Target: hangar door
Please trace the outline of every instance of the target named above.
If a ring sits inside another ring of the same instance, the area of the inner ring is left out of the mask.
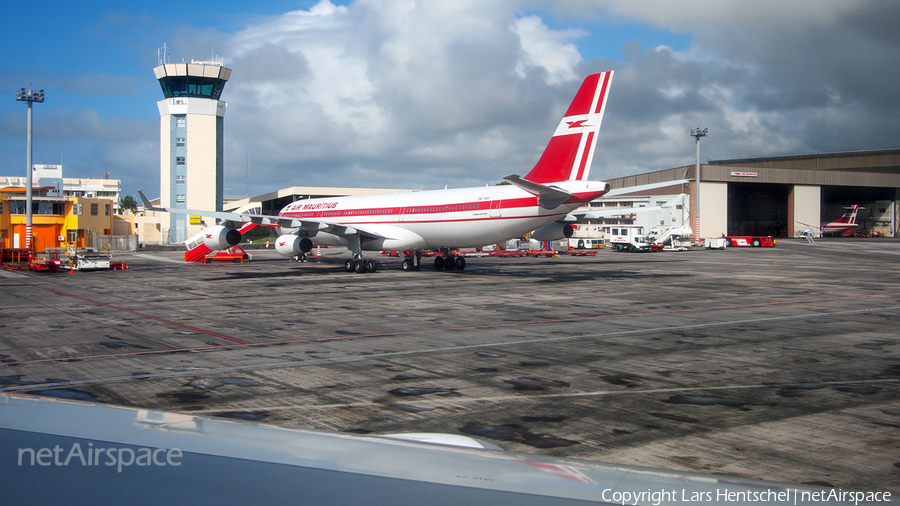
[[[727,225],[728,235],[770,235],[774,237],[784,237],[787,231],[788,211],[788,199],[792,185],[764,183],[728,183],[728,211]]]

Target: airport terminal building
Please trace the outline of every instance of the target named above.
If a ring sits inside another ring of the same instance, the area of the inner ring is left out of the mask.
[[[838,218],[843,214],[845,206],[856,204],[865,207],[858,215],[859,231],[864,234],[879,233],[893,238],[900,235],[898,220],[900,200],[900,149],[876,150],[718,160],[711,160],[700,166],[699,193],[695,165],[667,169],[609,180],[611,187],[615,188],[688,179],[691,183],[656,189],[654,195],[673,195],[686,192],[690,195],[691,220],[697,237],[715,237],[723,235],[770,235],[776,237],[799,237],[804,230]]]

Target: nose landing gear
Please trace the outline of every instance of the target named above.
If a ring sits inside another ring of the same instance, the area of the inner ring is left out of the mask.
[[[404,259],[401,264],[401,266],[404,271],[416,271],[420,270],[421,266],[421,253],[418,251],[409,252],[411,251],[405,251],[404,254]]]

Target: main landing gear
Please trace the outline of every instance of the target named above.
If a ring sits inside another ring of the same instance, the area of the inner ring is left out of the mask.
[[[445,252],[442,256],[435,257],[434,264],[436,270],[444,269],[448,271],[457,270],[464,270],[466,266],[466,261],[464,257],[450,254]]]
[[[377,269],[377,265],[375,261],[371,259],[366,260],[362,258],[362,253],[361,242],[358,234],[354,233],[348,238],[348,247],[353,255],[353,259],[348,259],[345,263],[345,269],[347,272],[366,273],[374,273]]]
[[[434,265],[436,270],[463,270],[466,266],[466,261],[464,257],[456,255],[451,255],[449,251],[444,251],[440,256],[436,256],[434,260]],[[401,266],[404,271],[418,271],[421,267],[421,252],[417,251],[404,251]]]
[[[377,265],[375,261],[371,259],[366,260],[359,257],[360,258],[348,259],[345,263],[345,268],[346,272],[367,273],[373,273],[377,271]]]

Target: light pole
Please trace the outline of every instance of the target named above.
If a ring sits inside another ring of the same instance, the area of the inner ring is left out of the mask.
[[[26,189],[26,212],[25,245],[25,249],[32,249],[32,222],[33,218],[32,201],[32,181],[33,165],[32,161],[33,105],[34,102],[44,103],[44,90],[42,89],[36,92],[22,88],[17,93],[17,101],[23,101],[27,102],[27,142],[26,165],[27,184]]]
[[[700,186],[701,178],[700,155],[700,139],[708,135],[708,128],[701,129],[699,125],[696,129],[691,129],[691,136],[695,138],[696,148],[695,192],[694,199],[694,213],[695,217],[694,232],[694,239],[699,242],[700,234]]]

